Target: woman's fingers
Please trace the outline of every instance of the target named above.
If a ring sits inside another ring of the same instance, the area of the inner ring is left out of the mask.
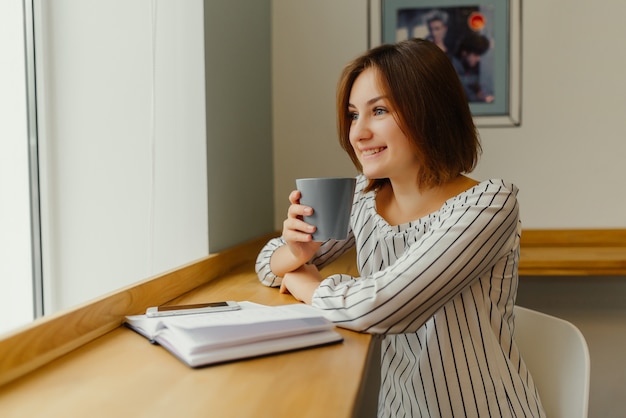
[[[301,195],[298,190],[293,190],[289,196],[289,200],[291,204],[288,211],[288,216],[290,217],[294,216],[295,217],[309,216],[313,214],[313,209],[308,206],[300,204],[300,199]]]
[[[290,193],[289,198],[291,205],[289,206],[287,219],[283,222],[283,237],[288,241],[292,241],[307,242],[311,241],[311,234],[316,230],[315,226],[309,224],[304,221],[304,217],[312,215],[313,211],[310,207],[299,204],[300,194],[299,190],[295,190]]]
[[[289,198],[290,203],[295,204],[299,204],[299,201],[301,197],[301,195],[300,191],[296,190],[295,190],[290,193]]]
[[[310,207],[304,205],[296,204],[291,204],[288,210],[288,218],[301,218],[304,216],[308,216],[312,215],[313,211]]]
[[[315,231],[315,227],[301,220],[293,218],[289,218],[283,222],[283,236],[287,242],[288,241],[310,242],[312,238],[311,234]]]

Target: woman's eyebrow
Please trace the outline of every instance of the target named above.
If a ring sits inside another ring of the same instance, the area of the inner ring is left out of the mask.
[[[384,99],[388,96],[384,95],[381,95],[383,96],[378,96],[371,99],[366,102],[366,105],[371,105],[379,101],[380,100]],[[348,103],[348,107],[356,107],[354,104],[350,103]]]

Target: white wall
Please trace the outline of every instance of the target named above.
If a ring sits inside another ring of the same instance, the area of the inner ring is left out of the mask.
[[[43,252],[44,260],[45,313],[54,312],[207,255],[208,245],[204,64],[203,2],[199,0],[176,2],[143,0],[139,1],[58,0],[37,2],[41,32],[37,34],[38,50],[38,95]]]
[[[273,109],[275,229],[280,230],[287,211],[289,192],[295,189],[295,179],[299,177],[350,176],[356,173],[350,160],[340,148],[335,130],[335,89],[339,74],[348,59],[365,49],[367,44],[367,34],[365,0],[320,0],[312,1],[272,0]]]
[[[215,252],[274,231],[273,222],[272,131],[270,0],[241,0],[234,2],[219,0],[205,0],[206,88],[206,115],[208,158],[209,229],[210,233],[209,251]]]
[[[33,319],[34,311],[32,293],[30,231],[30,207],[27,118],[23,16],[22,0],[2,0],[0,4],[0,95],[0,332],[28,323]]]
[[[606,0],[593,6],[587,1],[554,0],[549,2],[526,0],[523,4],[522,126],[515,128],[481,128],[480,133],[483,141],[484,153],[474,176],[479,179],[501,177],[514,181],[519,187],[524,228],[626,228],[626,193],[622,192],[624,157],[626,153],[626,124],[623,116],[626,112],[626,80],[621,71],[626,63],[622,50],[626,29],[622,22],[626,4],[617,0]],[[360,0],[295,2],[287,0],[274,0],[273,5],[275,209],[275,226],[280,230],[288,204],[287,198],[296,177],[304,175],[326,176],[353,173],[352,166],[336,142],[334,93],[340,70],[348,60],[365,50],[367,46],[366,1]]]
[[[485,153],[477,173],[480,177],[505,176],[519,185],[523,221],[526,228],[626,228],[626,195],[623,191],[624,161],[626,154],[626,78],[623,73],[626,57],[622,52],[626,28],[623,24],[626,3],[618,0],[604,0],[600,2],[557,0],[550,1],[526,0],[523,5],[522,127],[512,129],[481,129]]]

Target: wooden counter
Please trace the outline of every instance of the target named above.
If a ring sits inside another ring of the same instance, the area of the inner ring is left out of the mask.
[[[371,336],[340,329],[344,343],[195,369],[190,369],[160,346],[152,345],[145,339],[124,327],[116,326],[112,330],[0,387],[0,413],[1,417],[145,417],[149,418],[196,417],[348,417],[375,414],[372,406],[365,411],[359,409],[374,401],[377,394],[365,391],[370,378],[368,365],[375,351]],[[254,272],[253,261],[248,260],[230,272],[213,279],[171,302],[187,303],[211,300],[246,300],[269,305],[295,303],[293,298],[261,285]],[[0,355],[17,356],[9,348],[0,346]],[[345,271],[351,260],[335,263],[340,272]],[[11,373],[10,364],[3,367]],[[68,326],[80,327],[79,322]]]
[[[519,270],[520,276],[626,276],[626,229],[595,229],[593,230],[524,230],[522,234]]]
[[[247,300],[268,305],[295,303],[293,298],[261,285],[254,271],[254,259],[269,235],[110,294],[81,306],[40,319],[22,329],[0,337],[0,417],[15,417],[168,417],[362,417],[375,415],[377,374],[378,342],[370,336],[342,330],[345,341],[341,344],[218,365],[196,370],[190,369],[159,346],[150,345],[144,338],[121,326],[126,315],[141,313],[150,305],[222,300]],[[594,230],[590,231],[523,231],[519,275],[626,275],[626,230]],[[356,274],[353,251],[322,271],[326,275],[337,272]]]

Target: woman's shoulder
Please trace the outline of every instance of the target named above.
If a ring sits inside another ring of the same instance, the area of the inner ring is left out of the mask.
[[[479,182],[475,187],[477,189],[475,192],[495,191],[503,193],[509,193],[515,195],[517,195],[519,191],[518,187],[513,183],[504,179],[500,179],[494,178],[495,179],[490,179]]]
[[[517,197],[519,190],[515,184],[509,181],[502,179],[488,179],[480,182],[474,186],[451,199],[447,202],[449,206],[453,206],[469,204],[476,205],[496,205],[500,206],[506,203],[517,206]]]
[[[451,217],[465,218],[473,224],[480,227],[481,223],[476,223],[477,216],[486,221],[496,217],[503,219],[519,219],[519,203],[517,199],[518,189],[516,185],[509,181],[501,179],[488,179],[480,182],[469,189],[448,200],[439,210],[429,216],[429,220],[434,223],[445,222]]]

